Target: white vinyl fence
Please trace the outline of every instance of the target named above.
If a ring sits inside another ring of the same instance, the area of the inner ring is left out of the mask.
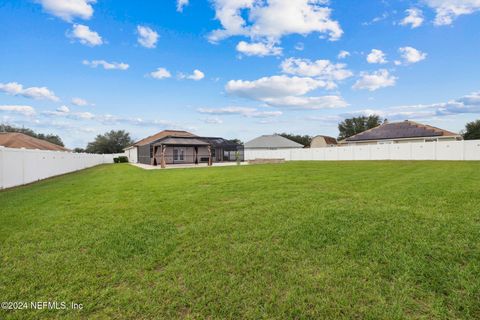
[[[124,155],[125,154],[97,154],[77,153],[53,151],[7,148],[0,146],[0,189],[8,188],[33,182],[54,176],[80,170],[101,164],[109,163],[113,163],[113,158]]]
[[[316,148],[273,150],[245,150],[245,160],[264,159],[283,159],[287,161],[310,160],[330,161],[343,160],[480,160],[480,140],[470,140],[468,141],[434,142],[416,143],[406,143],[356,146],[347,146],[327,148]]]

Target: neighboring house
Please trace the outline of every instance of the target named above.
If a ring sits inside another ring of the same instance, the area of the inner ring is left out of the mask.
[[[130,162],[154,165],[161,165],[163,160],[165,164],[191,164],[206,163],[213,162],[236,161],[237,155],[237,151],[241,161],[243,158],[243,146],[222,138],[214,137],[200,137],[186,131],[169,130],[165,130],[137,142],[133,145],[125,149],[125,151]]]
[[[312,140],[310,144],[310,148],[318,148],[333,147],[337,146],[337,140],[334,138],[329,136],[317,135]]]
[[[303,145],[288,139],[282,136],[274,134],[276,135],[263,135],[245,143],[244,147],[246,151],[249,150],[254,150],[258,151],[267,150],[281,150],[297,148],[303,148]]]
[[[407,120],[402,122],[386,123],[340,141],[339,144],[357,145],[366,144],[388,144],[397,143],[420,142],[447,141],[451,141],[462,140],[462,136],[458,134],[431,126],[418,123]]]
[[[17,148],[34,149],[54,151],[70,151],[70,150],[61,146],[57,145],[45,140],[38,139],[22,133],[14,132],[0,132],[0,146],[11,148]]]

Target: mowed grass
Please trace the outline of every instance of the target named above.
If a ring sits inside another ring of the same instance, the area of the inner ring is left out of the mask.
[[[480,162],[292,162],[287,164],[195,169],[145,171],[126,164],[101,166],[26,186],[0,192],[0,301],[63,301],[83,304],[83,310],[32,310],[0,311],[0,319],[75,318],[100,319],[480,319]]]

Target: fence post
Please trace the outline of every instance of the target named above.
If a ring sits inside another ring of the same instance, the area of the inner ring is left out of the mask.
[[[4,171],[4,152],[5,148],[4,146],[0,146],[0,190],[3,189],[4,189],[4,178],[5,180]]]

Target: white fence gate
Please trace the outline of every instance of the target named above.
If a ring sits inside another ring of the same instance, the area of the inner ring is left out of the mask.
[[[113,158],[124,155],[125,154],[97,154],[77,153],[53,151],[7,148],[0,146],[0,189],[8,188],[33,182],[50,177],[80,170],[101,164],[109,163],[113,163]]]
[[[245,149],[245,160],[264,159],[284,159],[287,161],[310,160],[328,161],[345,160],[480,160],[480,140],[468,140],[466,141],[434,142],[416,143],[401,143],[395,144],[344,146],[340,147],[324,148],[289,149],[277,150],[263,150]]]

